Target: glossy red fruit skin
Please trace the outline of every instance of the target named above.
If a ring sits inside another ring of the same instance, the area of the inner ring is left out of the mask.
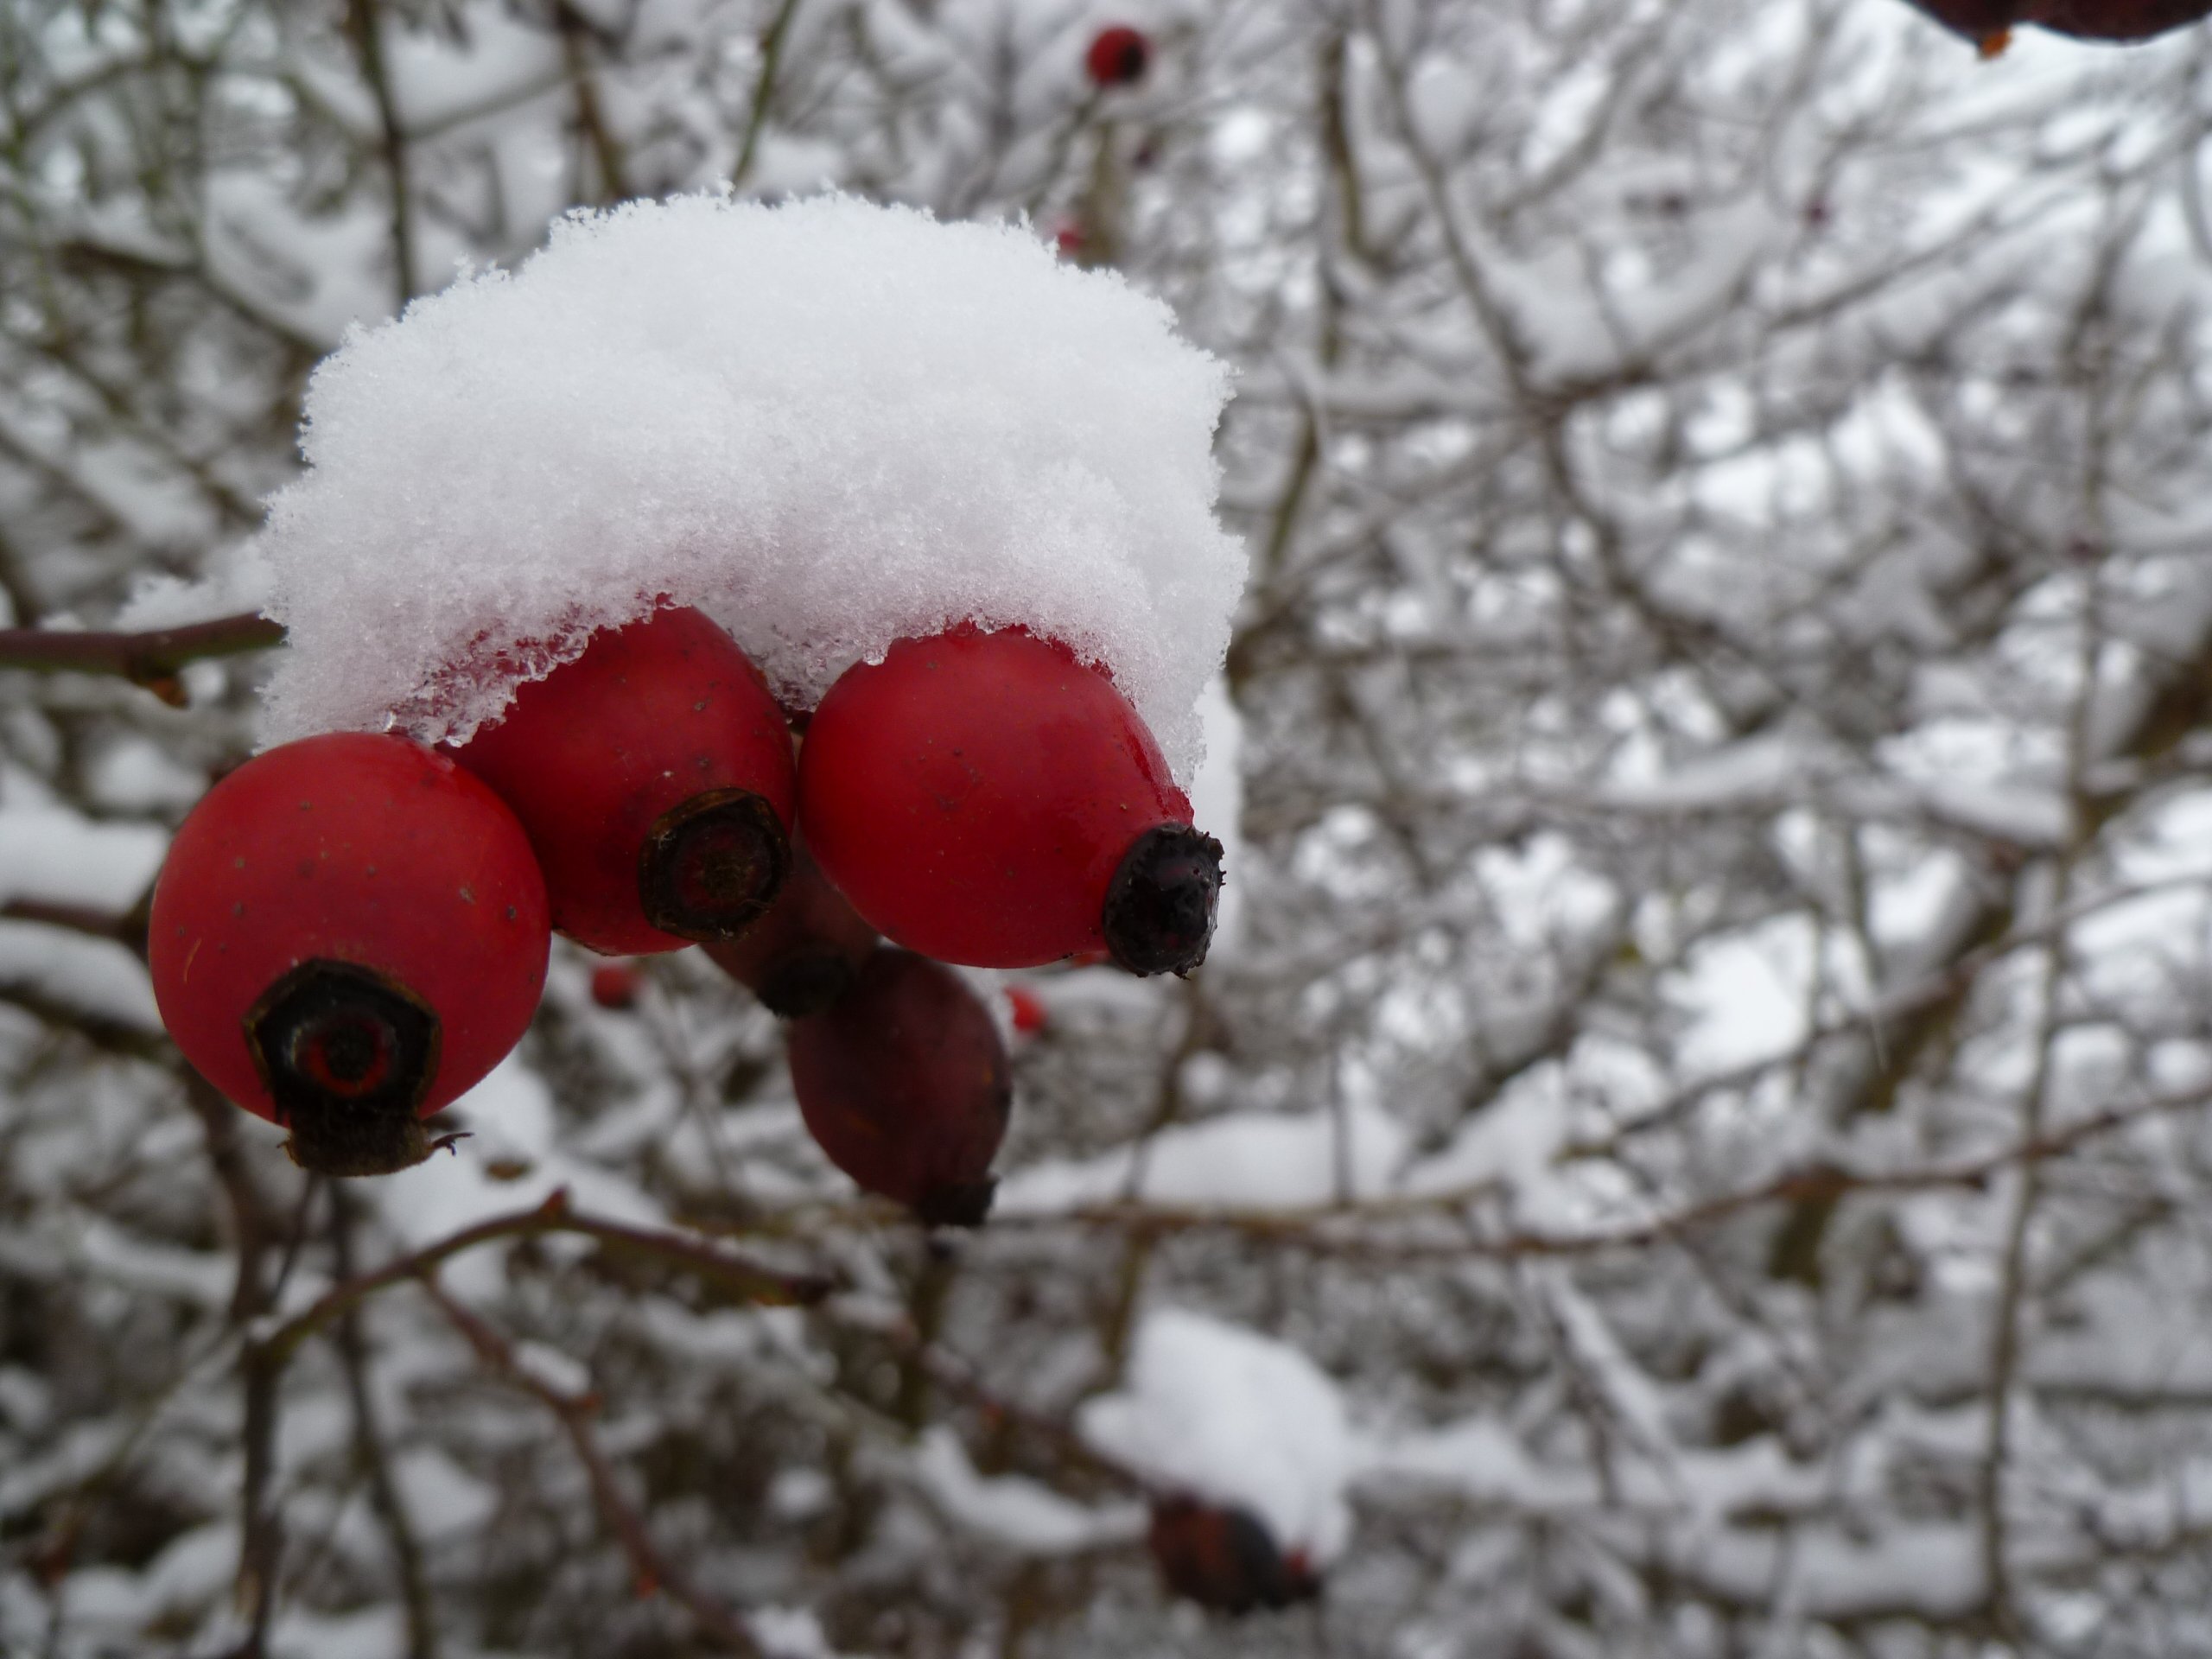
[[[1090,79],[1101,87],[1131,85],[1142,78],[1150,60],[1150,43],[1144,33],[1126,25],[1112,25],[1099,30],[1086,51],[1085,67]]]
[[[1178,1495],[1154,1502],[1147,1542],[1164,1583],[1171,1592],[1211,1610],[1236,1617],[1262,1609],[1276,1610],[1319,1597],[1319,1583],[1299,1555],[1285,1556],[1264,1523],[1242,1507],[1215,1505]]]
[[[817,863],[802,837],[794,842],[791,873],[766,914],[734,942],[709,944],[703,947],[709,957],[755,995],[760,1002],[779,1018],[798,1018],[823,1012],[849,990],[880,941],[876,931],[862,920]]]
[[[814,855],[860,914],[893,941],[941,961],[994,968],[1028,968],[1108,944],[1102,912],[1120,865],[1141,836],[1158,825],[1190,826],[1192,813],[1147,729],[1105,675],[1080,663],[1067,647],[1014,627],[984,632],[965,625],[938,635],[894,643],[881,664],[857,664],[836,682],[813,714],[800,764],[801,820]]]
[[[453,752],[455,759],[506,800],[522,823],[543,870],[556,930],[606,955],[643,955],[677,950],[702,938],[734,938],[760,912],[783,876],[796,800],[795,770],[785,719],[754,666],[723,630],[695,609],[664,608],[638,622],[594,636],[582,655],[543,680],[522,685],[505,714]],[[645,868],[657,843],[712,823],[740,838],[736,879],[727,887],[680,907],[656,892]],[[728,817],[683,823],[695,807]]]
[[[824,1012],[790,1022],[786,1049],[793,1089],[808,1130],[829,1159],[865,1191],[906,1204],[927,1224],[974,1226],[982,1223],[995,1185],[988,1170],[1006,1131],[1013,1088],[1006,1050],[988,1010],[949,968],[906,951],[883,946],[872,954],[849,992]]]
[[[248,1037],[247,1023],[276,985],[315,963],[351,967],[386,995],[435,1015],[428,1075],[412,1110],[428,1117],[478,1081],[514,1046],[530,1021],[542,991],[550,943],[548,906],[542,879],[519,823],[491,791],[445,758],[397,736],[343,734],[309,738],[264,753],[227,775],[195,807],[177,833],[156,886],[149,918],[149,964],[163,1022],[188,1058],[222,1094],[261,1117],[287,1122]],[[295,1122],[295,1156],[308,1141]]]
[[[626,962],[615,962],[598,965],[593,969],[589,984],[590,996],[596,1006],[612,1011],[628,1011],[635,1007],[640,989],[640,976],[634,964]]]

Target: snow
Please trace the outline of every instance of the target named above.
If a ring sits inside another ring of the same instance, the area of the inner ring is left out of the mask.
[[[1224,961],[1239,949],[1246,897],[1240,874],[1243,788],[1241,767],[1243,723],[1223,677],[1217,676],[1205,688],[1198,704],[1204,757],[1189,785],[1194,825],[1222,842],[1224,879],[1219,898],[1209,960]]]
[[[1144,1512],[1135,1505],[1112,1505],[1095,1510],[1066,1498],[1035,1481],[1014,1476],[984,1477],[975,1469],[956,1433],[941,1425],[925,1433],[915,1449],[912,1466],[918,1482],[938,1508],[961,1526],[1010,1551],[1027,1555],[1066,1554],[1135,1540],[1144,1530]]]
[[[1050,1214],[1135,1198],[1156,1205],[1198,1209],[1293,1210],[1374,1197],[1384,1191],[1405,1153],[1407,1138],[1402,1126],[1377,1105],[1347,1102],[1339,1116],[1328,1110],[1293,1115],[1244,1111],[1163,1130],[1140,1147],[1123,1147],[1085,1160],[1048,1160],[1009,1173],[1002,1180],[993,1209],[1001,1217]]]
[[[1356,1465],[1354,1443],[1338,1389],[1312,1361],[1290,1345],[1192,1311],[1160,1308],[1147,1314],[1136,1333],[1128,1375],[1122,1389],[1085,1403],[1077,1425],[1089,1442],[1166,1490],[1247,1508],[1262,1520],[1284,1549],[1304,1548],[1317,1567],[1339,1555],[1350,1541],[1351,1516],[1344,1493]]]
[[[0,903],[23,898],[123,913],[147,892],[165,854],[168,836],[150,825],[96,822],[60,805],[33,801],[16,804],[10,788],[9,804],[0,809]]]
[[[1198,698],[1222,659],[1246,569],[1243,546],[1217,525],[1211,435],[1230,388],[1226,367],[1178,338],[1169,310],[1115,275],[1078,270],[1020,226],[938,223],[924,213],[830,195],[773,207],[704,194],[569,216],[518,270],[474,273],[382,327],[354,330],[312,378],[302,446],[310,470],[276,496],[254,554],[269,569],[268,609],[291,633],[265,693],[264,736],[395,727],[425,741],[462,740],[504,708],[514,686],[575,657],[591,632],[642,616],[658,601],[700,607],[728,627],[788,699],[809,707],[850,664],[959,620],[1032,626],[1109,666],[1185,781],[1200,757]]]

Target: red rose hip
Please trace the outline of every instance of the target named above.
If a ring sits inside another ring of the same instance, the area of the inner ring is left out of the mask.
[[[1115,24],[1103,29],[1095,35],[1086,53],[1085,67],[1090,79],[1102,87],[1130,85],[1141,79],[1149,63],[1150,44],[1146,35],[1133,27]]]
[[[338,1177],[385,1173],[421,1161],[429,1149],[421,1122],[486,1075],[520,1039],[541,994],[550,940],[544,887],[520,824],[492,791],[445,758],[397,736],[344,734],[309,738],[260,754],[216,784],[180,828],[156,884],[149,920],[149,969],[164,1025],[192,1065],[232,1102],[291,1129],[288,1149],[302,1167]]]
[[[925,1224],[974,1226],[982,1222],[995,1185],[988,1170],[1006,1130],[1013,1092],[1006,1051],[988,1011],[949,968],[903,950],[884,946],[869,957],[849,991],[824,1012],[791,1021],[787,1047],[791,1079],[807,1129],[830,1160],[864,1190],[906,1204]]]
[[[802,840],[794,845],[791,874],[766,914],[737,941],[705,945],[709,957],[750,989],[765,1007],[781,1018],[796,1018],[823,1012],[850,989],[880,941],[876,931],[861,918],[822,871]]]
[[[1080,663],[1067,647],[1014,627],[986,633],[968,626],[893,645],[881,664],[857,664],[834,684],[812,716],[800,765],[801,817],[816,858],[860,914],[892,940],[942,961],[1000,968],[1030,967],[1102,947],[1133,973],[1186,972],[1205,959],[1220,886],[1220,843],[1192,829],[1191,808],[1142,722],[1105,675]]]
[[[2212,0],[1912,0],[1915,4],[1956,32],[1981,45],[1986,54],[2000,48],[2006,32],[2015,24],[2032,24],[2078,38],[2124,42],[2143,41],[2199,21],[2212,12]]]
[[[543,680],[523,685],[501,720],[478,731],[454,756],[514,809],[543,868],[556,929],[599,952],[634,955],[677,950],[694,941],[734,938],[764,912],[785,874],[796,780],[787,725],[757,671],[726,632],[698,611],[677,608],[594,636],[581,656]]]
[[[1300,1556],[1286,1557],[1265,1524],[1242,1506],[1214,1506],[1179,1494],[1154,1502],[1146,1541],[1162,1580],[1170,1591],[1209,1609],[1236,1618],[1260,1609],[1278,1610],[1319,1596],[1320,1585]]]

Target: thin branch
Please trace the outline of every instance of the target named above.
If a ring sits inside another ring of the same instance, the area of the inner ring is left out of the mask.
[[[641,1596],[663,1592],[685,1610],[702,1634],[726,1651],[769,1659],[761,1643],[732,1611],[691,1584],[658,1548],[637,1505],[629,1498],[594,1432],[593,1424],[600,1406],[596,1395],[571,1395],[551,1386],[523,1365],[506,1340],[481,1318],[446,1294],[427,1268],[420,1275],[423,1288],[487,1365],[507,1382],[538,1400],[553,1414],[583,1466],[599,1511],[624,1548]]]
[[[0,629],[0,668],[47,672],[67,671],[119,677],[149,690],[174,707],[185,705],[181,672],[189,663],[266,650],[282,644],[286,635],[282,626],[257,613],[245,613],[177,627],[134,632],[32,629]]]
[[[372,1294],[391,1285],[423,1276],[449,1258],[482,1244],[506,1238],[566,1234],[591,1237],[614,1252],[631,1251],[665,1261],[734,1289],[747,1300],[771,1305],[811,1306],[834,1293],[838,1282],[827,1275],[782,1271],[691,1239],[574,1213],[564,1187],[535,1207],[489,1218],[369,1272],[351,1277],[331,1288],[311,1306],[259,1337],[254,1344],[283,1362],[307,1339]]]

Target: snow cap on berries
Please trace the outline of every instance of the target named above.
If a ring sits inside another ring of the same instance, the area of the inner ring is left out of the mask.
[[[575,657],[592,632],[637,619],[658,602],[698,606],[728,627],[790,703],[810,707],[849,664],[958,620],[1027,625],[1107,665],[1186,782],[1199,755],[1198,697],[1223,656],[1246,567],[1241,545],[1217,525],[1211,435],[1230,388],[1227,367],[1178,337],[1169,308],[1113,274],[1075,270],[1022,227],[937,222],[924,213],[832,195],[775,207],[703,194],[569,216],[518,270],[471,274],[385,325],[353,333],[311,379],[302,446],[310,470],[276,497],[258,544],[291,645],[268,685],[264,734],[272,741],[316,730],[396,728],[424,741],[462,741],[505,708],[516,685]]]

